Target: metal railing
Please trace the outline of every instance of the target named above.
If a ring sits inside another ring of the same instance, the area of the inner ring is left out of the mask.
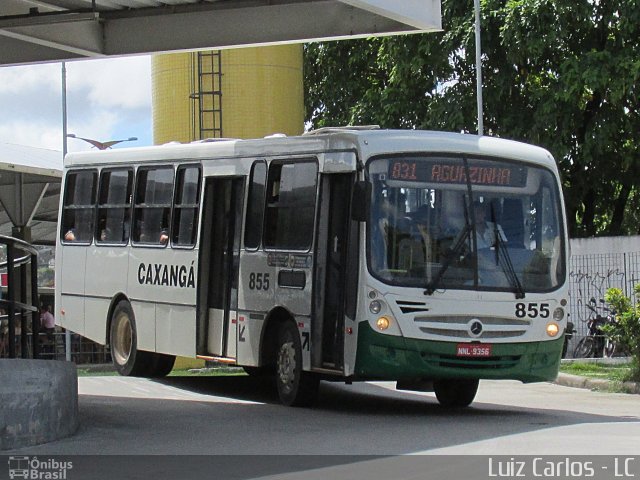
[[[8,346],[8,358],[16,358],[17,348],[17,339],[20,338],[20,352],[22,358],[28,358],[30,352],[34,359],[39,357],[39,347],[37,335],[28,336],[29,326],[32,332],[37,332],[39,328],[39,319],[37,273],[37,250],[27,242],[15,238],[0,235],[0,246],[6,246],[6,261],[0,264],[0,269],[6,270],[7,278],[7,298],[0,298],[0,308],[6,311],[0,323],[6,322]],[[18,321],[20,328],[18,336],[17,334]],[[31,338],[31,345],[28,344]]]

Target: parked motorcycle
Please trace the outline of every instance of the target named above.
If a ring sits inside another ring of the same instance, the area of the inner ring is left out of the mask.
[[[596,309],[596,302],[593,297],[587,306],[595,316],[586,320],[588,328],[588,332],[587,336],[583,337],[573,350],[573,358],[600,358],[605,356],[610,357],[615,350],[615,343],[609,340],[602,329],[604,325],[615,321],[615,314],[603,305],[599,308],[608,315],[603,315]],[[605,303],[602,299],[600,303]]]

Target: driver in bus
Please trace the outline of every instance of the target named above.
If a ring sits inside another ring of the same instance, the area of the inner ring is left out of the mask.
[[[483,203],[478,200],[474,200],[474,213],[476,232],[477,249],[486,249],[495,248],[497,241],[496,236],[496,232],[502,242],[506,243],[507,239],[502,228],[498,223],[487,220],[487,218],[494,217],[487,211],[490,207],[489,202]]]

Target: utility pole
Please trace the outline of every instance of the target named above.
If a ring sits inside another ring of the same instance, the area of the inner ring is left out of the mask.
[[[483,107],[482,84],[481,44],[480,7],[480,0],[474,0],[475,4],[475,39],[476,61],[477,106],[477,124],[478,136],[483,136]]]

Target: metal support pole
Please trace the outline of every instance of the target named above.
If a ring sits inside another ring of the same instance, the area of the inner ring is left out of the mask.
[[[63,145],[63,160],[66,156],[67,152],[67,109],[66,66],[65,62],[62,62],[62,101]],[[65,328],[65,357],[66,361],[71,361],[71,336],[69,330]],[[93,2],[93,7],[95,10],[95,0]]]
[[[31,304],[36,307],[39,307],[38,282],[37,273],[38,275],[38,259],[37,255],[31,255]],[[32,314],[32,349],[33,353],[32,358],[36,359],[39,358],[39,330],[40,324],[39,311],[34,311]]]
[[[29,304],[27,293],[27,276],[26,263],[22,262],[18,269],[19,273],[20,289],[19,301],[21,305],[20,307],[21,343],[21,357],[24,359],[29,358],[28,351],[28,327],[27,312],[24,306]]]
[[[480,0],[474,0],[475,4],[475,39],[476,55],[477,105],[477,117],[478,135],[482,137],[484,128],[483,125],[483,107],[482,84],[481,44],[480,7]]]
[[[8,293],[8,309],[9,349],[9,358],[16,358],[16,346],[15,323],[15,279],[14,268],[15,252],[13,244],[9,243],[7,246],[7,273],[8,283],[7,287]]]

